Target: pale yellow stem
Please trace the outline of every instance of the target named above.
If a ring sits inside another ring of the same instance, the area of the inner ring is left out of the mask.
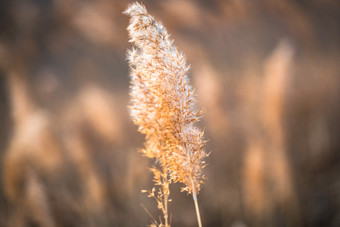
[[[200,214],[198,203],[197,195],[196,190],[194,186],[194,183],[192,182],[193,189],[192,193],[195,206],[196,213],[198,224],[199,227],[202,227],[201,219]]]
[[[169,227],[168,220],[168,207],[169,189],[169,183],[167,175],[167,169],[164,165],[163,170],[163,190],[164,208],[163,212],[165,223],[165,227]]]

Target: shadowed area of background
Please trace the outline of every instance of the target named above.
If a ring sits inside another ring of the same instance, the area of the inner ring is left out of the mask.
[[[200,0],[149,0],[144,2],[149,12],[167,28],[179,50],[184,52],[191,67],[190,79],[198,95],[199,104],[206,112],[200,126],[206,128],[207,150],[212,151],[205,171],[207,178],[199,197],[203,226],[340,226],[340,31],[340,2],[335,0],[290,1]],[[143,206],[157,219],[159,214],[155,202],[139,191],[152,188],[152,174],[147,170],[152,162],[136,151],[143,146],[143,136],[139,135],[129,116],[129,70],[125,52],[130,46],[127,35],[128,17],[121,13],[130,1],[116,0],[37,0],[31,1],[1,0],[0,8],[0,226],[28,227],[33,226],[145,226],[152,221]],[[179,185],[173,185],[171,191],[173,200],[169,208],[172,215],[172,226],[197,226],[191,197],[179,192]]]

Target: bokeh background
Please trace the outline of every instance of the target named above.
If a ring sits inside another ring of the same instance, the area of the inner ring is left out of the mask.
[[[234,227],[257,226],[340,226],[340,2],[336,0],[287,0],[283,1],[257,0],[144,0],[147,10],[164,24],[175,41],[176,46],[185,53],[192,68],[189,75],[199,97],[199,106],[205,108],[206,112],[200,126],[205,129],[208,142],[206,149],[211,152],[205,172],[207,179],[199,196],[199,203],[204,226],[230,226]],[[145,226],[153,221],[143,207],[158,220],[159,213],[155,201],[139,191],[152,188],[152,176],[148,168],[153,163],[136,151],[143,146],[143,138],[132,123],[127,107],[129,103],[129,69],[126,59],[126,50],[130,47],[127,34],[128,17],[122,14],[130,2],[122,0],[0,0],[0,226],[26,227],[37,226]],[[197,226],[192,198],[179,190],[180,185],[173,185],[170,207],[172,226]]]

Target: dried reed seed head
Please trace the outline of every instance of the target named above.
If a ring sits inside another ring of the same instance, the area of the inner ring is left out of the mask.
[[[208,155],[203,149],[205,142],[203,139],[203,132],[194,126],[193,123],[199,121],[201,112],[196,109],[196,96],[192,87],[190,86],[187,74],[189,68],[186,64],[185,57],[173,46],[166,29],[150,15],[142,4],[134,3],[124,12],[131,17],[128,29],[131,43],[136,47],[128,52],[128,60],[131,67],[131,93],[131,102],[130,111],[135,124],[139,126],[138,131],[146,135],[145,147],[142,151],[147,157],[159,159],[161,165],[168,168],[172,180],[184,183],[186,185],[183,190],[196,193],[200,190],[200,186],[202,182],[202,170],[205,166],[203,159]]]

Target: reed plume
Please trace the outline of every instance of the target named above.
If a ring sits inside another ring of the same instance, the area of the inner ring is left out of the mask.
[[[130,74],[131,78],[131,104],[130,108],[132,117],[140,132],[146,136],[145,148],[141,150],[147,157],[156,159],[158,164],[151,169],[154,174],[155,185],[161,186],[157,192],[154,188],[149,195],[156,198],[159,207],[163,212],[166,227],[168,224],[168,211],[167,206],[170,194],[169,187],[170,183],[179,182],[184,184],[181,190],[193,195],[199,226],[201,226],[197,197],[204,179],[202,171],[205,165],[204,158],[208,155],[204,150],[203,131],[194,126],[195,122],[199,121],[202,111],[196,109],[197,100],[193,89],[189,83],[189,79],[187,75],[189,68],[186,64],[185,56],[177,50],[167,31],[160,22],[156,22],[143,5],[135,2],[124,12],[131,17],[128,29],[130,41],[136,47],[127,53],[131,70]]]

